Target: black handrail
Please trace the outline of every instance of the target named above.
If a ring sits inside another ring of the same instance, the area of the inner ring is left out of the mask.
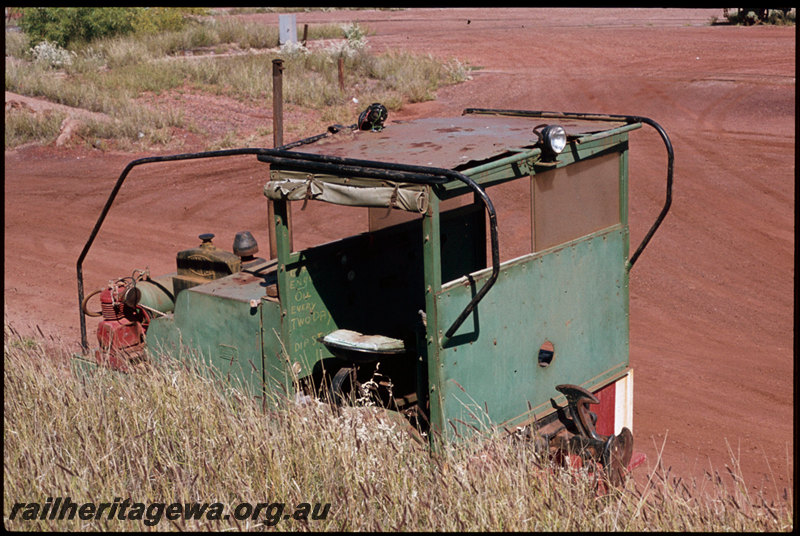
[[[479,196],[484,204],[489,217],[492,270],[491,275],[445,333],[445,338],[450,338],[461,325],[494,284],[499,276],[500,264],[496,213],[493,204],[483,188],[469,177],[453,170],[441,168],[354,159],[324,155],[301,153],[290,153],[289,159],[266,155],[259,155],[258,160],[276,164],[283,169],[291,169],[333,174],[349,173],[355,176],[387,180],[428,184],[442,184],[454,179],[463,182]]]
[[[499,276],[499,245],[496,214],[493,204],[483,188],[467,176],[449,169],[355,159],[289,151],[288,149],[312,143],[331,134],[324,133],[273,149],[255,148],[246,148],[150,157],[134,160],[127,165],[118,179],[77,261],[78,287],[82,348],[88,350],[85,316],[81,307],[84,297],[82,264],[121,187],[131,170],[136,166],[152,163],[244,155],[257,155],[259,160],[275,164],[283,168],[335,174],[346,174],[389,181],[431,185],[443,184],[451,180],[457,180],[467,185],[481,198],[489,215],[492,262],[492,275],[446,332],[445,337],[450,338],[489,290]],[[657,130],[664,141],[668,154],[667,189],[666,202],[660,214],[627,264],[629,270],[639,257],[668,212],[671,204],[674,153],[669,137],[660,125],[651,119],[639,116],[517,110],[470,108],[464,110],[463,114],[492,114],[543,118],[609,121],[621,121],[648,124]]]
[[[638,123],[646,124],[654,128],[659,134],[664,142],[668,157],[666,188],[666,196],[664,205],[656,220],[650,228],[642,241],[627,263],[627,270],[631,269],[665,218],[671,206],[674,164],[674,151],[669,137],[663,128],[656,122],[649,118],[641,116],[610,114],[540,111],[475,108],[467,108],[461,114],[488,114],[556,119],[571,119],[591,121],[623,121],[629,124]]]
[[[252,150],[237,149],[199,153],[187,153],[183,154],[141,158],[129,162],[117,180],[79,257],[77,263],[78,294],[81,334],[81,345],[84,351],[88,350],[88,344],[86,330],[86,321],[83,309],[84,290],[82,264],[92,245],[118,193],[130,171],[137,166],[150,163],[206,158],[244,154],[252,154]]]
[[[286,151],[287,146],[296,147],[320,138],[325,135],[319,135],[274,149],[256,148],[246,148],[150,157],[135,160],[128,163],[118,179],[77,261],[78,292],[80,316],[82,349],[88,350],[85,315],[82,307],[84,292],[82,265],[125,179],[134,167],[151,163],[246,155],[256,155],[260,161],[269,162],[283,168],[338,174],[346,173],[361,177],[400,182],[431,185],[443,184],[452,180],[459,180],[472,189],[482,200],[489,216],[492,257],[492,275],[447,331],[446,336],[450,338],[495,282],[499,274],[499,244],[496,213],[493,204],[484,190],[470,178],[453,170],[432,167],[390,163]]]

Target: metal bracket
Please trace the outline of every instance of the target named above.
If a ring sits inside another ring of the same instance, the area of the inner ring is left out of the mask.
[[[627,427],[623,427],[619,435],[613,435],[605,436],[597,433],[595,427],[595,420],[588,408],[589,404],[596,404],[600,401],[591,393],[581,386],[570,384],[556,385],[556,390],[562,393],[567,399],[569,410],[577,435],[565,430],[551,439],[551,446],[557,449],[561,449],[571,454],[575,454],[602,464],[607,479],[610,484],[617,486],[623,482],[632,456],[633,442],[633,435]]]

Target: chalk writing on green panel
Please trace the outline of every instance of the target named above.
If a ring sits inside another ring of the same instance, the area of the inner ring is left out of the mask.
[[[311,278],[308,269],[304,266],[290,267],[288,282],[288,302],[286,306],[287,315],[286,320],[288,331],[287,350],[293,360],[299,361],[306,367],[310,367],[317,361],[331,355],[317,339],[336,329],[336,325],[330,313],[318,293],[314,282]]]

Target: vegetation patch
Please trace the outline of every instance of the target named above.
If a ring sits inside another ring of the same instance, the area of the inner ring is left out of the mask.
[[[724,10],[724,17],[729,24],[748,25],[763,24],[778,25],[794,25],[796,21],[796,8],[773,9],[767,8],[728,8]],[[715,16],[712,20],[712,25],[718,21]]]
[[[77,43],[87,43],[101,38],[132,34],[152,34],[165,31],[182,29],[191,20],[190,15],[204,14],[206,10],[197,8],[89,7],[46,7],[32,8],[21,8],[20,27],[31,39],[34,44],[44,41],[51,41],[63,47]]]
[[[168,133],[183,130],[199,131],[191,117],[152,97],[176,91],[228,97],[258,107],[271,109],[272,87],[272,59],[281,58],[285,63],[283,96],[287,104],[314,111],[317,115],[336,116],[336,122],[353,123],[353,105],[359,102],[382,102],[392,111],[408,103],[434,99],[437,88],[469,79],[469,67],[455,59],[443,61],[431,56],[417,56],[400,50],[373,55],[368,44],[369,30],[356,24],[336,25],[309,25],[307,44],[288,43],[278,48],[278,28],[226,15],[214,16],[179,9],[111,8],[100,17],[95,8],[24,8],[20,25],[26,33],[6,32],[6,90],[114,117],[113,128],[106,124],[90,125],[86,140],[111,139],[124,146],[158,143],[168,145],[174,141]],[[228,145],[234,138],[229,133],[226,140],[209,140],[209,146]],[[129,14],[130,29],[121,23],[123,13]],[[6,138],[6,148],[12,148],[13,138]],[[73,28],[93,24],[93,30]],[[40,143],[48,143],[50,138],[42,137]]]
[[[3,511],[5,527],[12,530],[142,530],[142,522],[105,517],[86,520],[8,519],[14,503],[45,503],[48,497],[68,497],[77,503],[123,500],[144,503],[220,502],[230,509],[243,502],[319,503],[332,505],[326,518],[313,521],[280,520],[281,530],[358,531],[792,531],[793,525],[792,495],[777,504],[749,494],[733,462],[728,472],[690,481],[671,474],[659,460],[640,485],[630,479],[624,488],[602,495],[592,474],[558,466],[537,453],[532,442],[504,439],[494,436],[440,448],[435,454],[411,438],[397,420],[389,419],[377,408],[349,408],[338,412],[311,399],[279,398],[265,405],[217,377],[214,371],[166,357],[129,375],[98,368],[80,372],[71,366],[68,357],[52,348],[58,341],[29,341],[6,325],[4,336],[4,462]],[[264,520],[164,520],[158,527],[191,530],[262,529]]]
[[[11,105],[6,107],[4,128],[5,138],[5,148],[14,147],[29,143],[45,141],[49,143],[54,142],[59,134],[61,125],[67,114],[55,112],[36,113],[24,106]]]

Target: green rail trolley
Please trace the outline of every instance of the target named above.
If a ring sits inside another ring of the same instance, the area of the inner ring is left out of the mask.
[[[456,442],[488,427],[532,436],[556,448],[590,457],[621,474],[632,464],[633,373],[629,358],[629,272],[668,211],[671,199],[673,154],[668,136],[654,120],[634,116],[467,108],[460,116],[329,128],[325,133],[274,149],[239,149],[146,158],[131,162],[122,173],[77,263],[83,348],[88,359],[122,370],[158,351],[186,351],[241,381],[257,396],[302,392],[338,404],[355,404],[366,398],[402,415],[430,437]],[[238,233],[231,252],[216,248],[212,234],[200,235],[201,243],[176,253],[176,272],[153,278],[143,269],[84,296],[82,263],[123,181],[133,167],[149,163],[227,157],[252,154],[263,166],[263,193],[270,212],[271,259],[256,257],[258,247],[250,232]],[[629,134],[645,124],[658,130],[668,153],[666,203],[642,243],[631,253],[628,228]],[[342,219],[355,211],[367,212],[365,232],[305,248],[294,249],[292,208],[320,203],[339,205]],[[98,346],[91,354],[86,334],[86,316],[102,316],[97,331]],[[496,191],[522,209],[507,215],[493,197]],[[92,310],[90,298],[99,295],[101,308]],[[504,234],[504,222],[517,229],[514,235]]]

